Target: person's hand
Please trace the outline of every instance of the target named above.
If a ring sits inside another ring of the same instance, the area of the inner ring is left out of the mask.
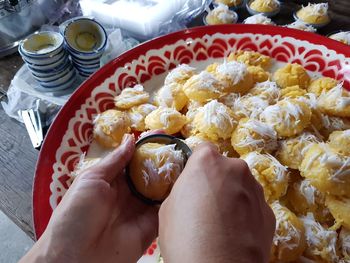
[[[21,262],[82,262],[86,263],[93,262],[130,262],[135,263],[142,255],[146,249],[157,236],[158,224],[158,209],[144,204],[131,194],[124,175],[124,169],[132,157],[134,150],[134,137],[130,135],[125,135],[120,146],[96,165],[84,171],[76,178],[59,205],[54,211],[47,228],[42,237]]]
[[[168,263],[189,262],[199,262],[203,263],[210,262],[220,263],[227,262],[268,262],[275,226],[275,219],[272,211],[265,201],[262,188],[252,176],[246,163],[239,159],[232,159],[222,156],[211,144],[204,144],[197,147],[193,154],[189,159],[184,170],[176,182],[169,196],[162,204],[159,213],[159,225],[160,247],[164,261]]]

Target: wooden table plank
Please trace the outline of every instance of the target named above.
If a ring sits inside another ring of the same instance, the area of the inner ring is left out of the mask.
[[[9,118],[0,106],[0,205],[0,209],[25,232],[31,237],[34,238],[32,223],[32,211],[31,207],[32,197],[32,187],[35,164],[39,153],[33,149],[29,138],[23,125]],[[350,30],[349,15],[350,17],[350,1],[346,0],[329,1],[332,22],[318,32],[325,35],[340,29],[345,30]],[[21,57],[17,54],[4,58],[0,59],[0,89],[6,90],[11,80],[16,72],[22,64]],[[301,4],[307,4],[308,1],[300,0],[293,1],[285,1],[285,7],[279,15],[273,19],[279,24],[285,24],[293,21],[290,10],[297,8]],[[201,16],[192,23],[192,26],[197,25],[201,25]],[[242,21],[248,14],[244,11],[240,11]],[[322,1],[312,1],[316,3]]]
[[[26,233],[32,238],[34,238],[32,223],[32,206],[31,208],[33,178],[35,165],[38,155],[38,151],[33,148],[24,126],[16,121],[9,118],[1,107],[0,112],[0,164],[0,209],[15,223]]]

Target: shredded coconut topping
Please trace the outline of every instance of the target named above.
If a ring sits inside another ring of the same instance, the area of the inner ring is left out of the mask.
[[[311,25],[306,24],[302,21],[298,19],[294,22],[290,24],[286,25],[286,27],[296,29],[305,31],[309,32],[313,32],[313,33],[317,31],[318,30]]]
[[[332,230],[325,229],[322,225],[317,222],[316,221],[312,213],[307,213],[307,215],[300,218],[304,225],[305,229],[306,238],[307,244],[307,248],[312,254],[317,255],[324,256],[325,252],[329,256],[332,262],[337,262],[338,258],[336,251],[337,236],[337,232]]]
[[[343,87],[343,83],[339,83],[339,84],[327,92],[322,92],[322,93],[318,99],[318,104],[321,105],[325,104],[328,105],[327,101],[328,102],[329,102],[333,105],[334,103],[335,108],[339,110],[345,109],[345,108],[350,106],[350,92],[344,89]]]
[[[191,79],[191,81],[196,82],[194,83],[198,82],[200,83],[197,88],[200,90],[210,90],[215,92],[219,92],[216,88],[219,84],[219,80],[212,74],[206,71],[202,71],[200,74],[194,75]]]
[[[176,144],[169,145],[165,145],[160,147],[154,148],[143,148],[147,155],[156,157],[153,159],[146,159],[143,164],[145,169],[141,171],[146,185],[148,185],[151,180],[157,181],[162,179],[161,174],[167,182],[171,183],[175,181],[182,171],[184,166],[184,158],[183,154],[181,150],[176,150]],[[171,176],[175,174],[175,178]]]
[[[306,7],[302,7],[309,9],[312,15],[319,16],[323,16],[327,14],[328,10],[328,3],[324,3],[314,4],[309,3]]]
[[[350,230],[343,227],[341,231],[340,230],[339,239],[341,244],[341,248],[342,254],[346,259],[350,260]]]
[[[198,111],[203,112],[204,122],[208,125],[214,124],[216,127],[220,127],[220,129],[227,130],[231,129],[230,127],[235,126],[236,122],[229,113],[227,108],[224,104],[220,103],[216,100],[212,100],[201,108]]]
[[[268,125],[257,120],[251,119],[248,120],[248,121],[244,123],[238,128],[240,133],[242,133],[246,135],[240,142],[241,143],[235,144],[239,147],[247,146],[251,146],[262,149],[262,148],[266,148],[267,151],[271,151],[277,148],[277,134],[275,130]],[[262,139],[254,139],[251,133],[252,132],[253,132],[260,135]]]
[[[234,101],[232,109],[233,110],[235,114],[240,115],[254,119],[258,118],[263,111],[269,106],[269,104],[267,100],[265,100],[259,96],[252,96],[249,94],[246,95],[242,97],[239,97]]]
[[[271,19],[267,17],[262,14],[258,14],[251,16],[247,18],[244,20],[244,24],[256,24],[271,25],[275,25],[275,24]]]
[[[280,89],[276,83],[277,82],[269,81],[270,80],[263,82],[255,84],[255,85],[253,89],[254,90],[260,91],[261,95],[258,96],[268,99],[270,101],[274,101],[276,102],[280,97],[281,90]]]
[[[271,208],[272,208],[276,218],[276,229],[275,234],[273,238],[273,242],[275,246],[279,246],[282,250],[285,248],[291,250],[297,247],[300,241],[302,236],[300,231],[293,225],[289,219],[289,217],[284,208],[280,205],[279,201],[276,201],[271,204]]]
[[[299,188],[300,193],[304,196],[306,200],[309,205],[314,205],[315,203],[316,194],[318,191],[315,187],[311,185],[309,180],[307,179],[305,179],[300,183]]]
[[[339,32],[330,36],[330,38],[344,43],[346,44],[350,44],[350,31],[347,31],[343,32]]]
[[[159,107],[159,114],[160,114],[159,118],[160,122],[165,126],[163,127],[169,127],[170,123],[170,118],[175,115],[182,115],[179,112],[172,108],[163,107]]]
[[[164,80],[164,84],[167,85],[178,81],[184,78],[186,78],[186,79],[195,74],[195,68],[188,66],[190,65],[184,64],[179,64],[175,69],[171,70]]]
[[[234,85],[238,84],[239,82],[243,80],[248,71],[247,70],[247,66],[243,63],[242,63],[234,61],[227,62],[225,61],[217,67],[216,71],[217,73],[225,78],[229,79],[232,83]]]

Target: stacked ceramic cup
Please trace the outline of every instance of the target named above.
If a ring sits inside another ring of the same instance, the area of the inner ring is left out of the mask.
[[[85,77],[89,77],[93,73],[99,69],[100,65],[100,59],[106,47],[107,43],[107,35],[105,30],[100,23],[92,19],[88,18],[80,17],[72,20],[67,23],[63,31],[64,38],[65,40],[66,48],[70,55],[73,63],[75,67],[78,71],[81,76]]]
[[[20,42],[19,48],[19,52],[31,72],[33,76],[39,83],[41,87],[40,90],[47,91],[56,91],[66,89],[71,87],[75,81],[77,76],[75,69],[69,59],[68,54],[64,48],[64,39],[59,33],[53,32],[39,32],[41,33],[36,33],[29,36]]]

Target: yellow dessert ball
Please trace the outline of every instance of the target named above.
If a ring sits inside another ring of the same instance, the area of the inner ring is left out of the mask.
[[[266,81],[264,82],[255,84],[255,86],[248,93],[254,96],[258,96],[265,100],[270,104],[275,104],[279,99],[281,95],[281,90],[277,85],[275,82],[270,81]]]
[[[350,196],[350,157],[346,157],[338,154],[325,143],[315,143],[306,150],[300,167],[301,175],[310,180],[311,184],[315,186],[320,191],[323,193],[337,195],[345,195]]]
[[[343,227],[342,226],[341,232],[340,230],[339,237],[340,249],[343,261],[340,261],[343,263],[350,262],[350,229]]]
[[[278,10],[279,6],[279,2],[276,0],[255,0],[250,4],[250,8],[258,12],[272,12]]]
[[[334,219],[329,210],[325,204],[326,195],[320,192],[317,188],[312,185],[308,179],[300,179],[290,184],[286,196],[288,200],[289,205],[292,211],[293,211],[298,215],[307,215],[308,212],[312,212],[314,215],[317,221],[323,224],[331,225],[334,224]]]
[[[328,195],[326,198],[326,204],[337,223],[342,225],[347,228],[350,229],[350,197]]]
[[[198,101],[189,101],[186,106],[185,108],[186,112],[187,123],[182,127],[181,132],[182,136],[185,138],[187,138],[196,134],[195,128],[193,122],[194,118],[197,113],[199,108],[205,105],[205,104],[197,102]]]
[[[178,111],[181,111],[186,105],[188,101],[188,99],[184,92],[182,88],[182,85],[174,82],[173,83],[166,85],[165,85],[159,89],[155,96],[155,103],[159,106],[165,107],[174,108]]]
[[[248,66],[247,70],[252,76],[254,84],[255,83],[259,83],[264,82],[269,80],[271,76],[270,77],[270,73],[266,71],[262,68],[259,66]]]
[[[175,150],[176,145],[167,145],[156,143],[145,143],[136,149],[129,166],[129,176],[137,192],[141,194],[144,197],[151,200],[162,201],[167,197],[174,183],[182,171],[185,164],[185,159],[181,150]]]
[[[237,18],[237,14],[229,9],[226,5],[219,3],[217,7],[216,7],[211,11],[208,14],[206,18],[206,22],[210,25],[227,24],[231,24],[236,22]]]
[[[104,112],[97,116],[94,121],[94,125],[93,134],[95,140],[101,145],[108,148],[116,147],[120,144],[124,134],[131,132],[130,125],[131,125],[130,120],[128,116],[125,112],[120,111],[111,109]]]
[[[337,232],[321,225],[320,223],[316,221],[312,213],[309,213],[305,216],[298,217],[303,223],[305,230],[306,244],[306,248],[303,254],[304,257],[315,262],[338,262],[337,247]]]
[[[115,106],[120,109],[126,110],[138,105],[146,103],[149,101],[149,93],[145,91],[142,85],[136,85],[132,88],[126,88],[122,90],[121,94],[115,97]]]
[[[153,111],[157,109],[157,107],[151,104],[147,103],[146,104],[142,104],[137,106],[135,106],[128,110],[127,114],[128,114],[131,124],[131,129],[135,131],[139,131],[142,132],[146,130],[145,121],[146,116],[152,112]]]
[[[196,74],[196,72],[195,68],[188,66],[190,65],[185,64],[181,64],[169,72],[164,81],[164,84],[167,85],[175,83],[182,84],[182,85],[191,77]]]
[[[227,61],[235,61],[243,63],[247,65],[248,66],[256,66],[260,67],[264,70],[266,71],[267,70],[271,67],[272,63],[272,58],[268,56],[262,54],[258,52],[243,50],[238,50],[240,51],[230,53],[229,57],[228,55]]]
[[[286,207],[282,205],[277,201],[276,201],[271,204],[271,207],[275,215],[276,219],[276,228],[272,244],[270,262],[293,262],[297,260],[302,254],[306,247],[305,230],[302,222],[298,218],[295,214]]]
[[[185,143],[189,146],[192,151],[194,151],[196,147],[203,143],[206,143],[211,141],[204,135],[200,133],[196,133],[198,134],[192,135],[190,136],[185,139]],[[218,149],[219,151],[219,148]]]
[[[272,155],[266,154],[261,154],[257,152],[251,152],[241,157],[247,164],[256,180],[262,185],[264,191],[265,199],[269,202],[277,200],[285,194],[287,190],[289,177],[287,168],[279,163]]]
[[[238,120],[242,118],[247,118],[258,119],[260,115],[264,110],[266,108],[269,106],[269,102],[261,97],[259,96],[253,96],[249,94],[246,95],[241,97],[237,98],[234,103],[232,109],[234,113],[235,118]]]
[[[342,131],[335,131],[331,133],[328,139],[328,143],[331,148],[341,155],[350,156],[350,129]]]
[[[195,116],[194,121],[195,130],[200,133],[204,134],[210,139],[214,140],[223,139],[227,139],[231,138],[232,132],[237,127],[237,122],[234,117],[233,111],[223,104],[215,100],[214,100],[201,107]]]
[[[244,118],[239,121],[237,128],[234,131],[232,135],[231,142],[234,149],[241,156],[253,151],[271,153],[278,148],[277,139],[277,134],[275,130],[267,124],[263,123],[258,120]]]
[[[282,88],[286,88],[286,87],[298,85],[299,87],[303,89],[307,89],[309,85],[310,81],[310,78],[307,72],[301,65],[295,63],[293,64],[288,64],[283,67],[279,68],[274,74],[274,78],[277,84]]]
[[[284,165],[290,168],[294,169],[298,169],[304,157],[305,150],[313,143],[319,142],[319,139],[314,135],[308,132],[304,132],[296,137],[288,138],[279,142],[279,148],[275,155],[278,160]]]
[[[153,111],[148,115],[146,116],[145,121],[146,128],[153,130],[157,130],[159,129],[163,130],[168,134],[174,134],[180,131],[187,121],[187,118],[183,115],[174,109],[173,108],[159,107],[159,108]]]
[[[219,81],[214,75],[209,72],[203,71],[198,74],[193,76],[187,80],[183,87],[184,92],[189,99],[194,100],[200,102],[206,102],[211,100],[216,99],[223,95],[223,91]]]
[[[281,98],[296,98],[301,97],[305,95],[306,95],[307,91],[304,89],[302,89],[297,85],[293,86],[291,86],[281,89]]]
[[[215,0],[215,3],[219,4],[219,3],[229,6],[227,7],[231,7],[240,6],[238,5],[242,4],[243,0]]]
[[[317,96],[320,96],[323,92],[327,92],[336,86],[337,86],[338,83],[335,79],[327,77],[322,77],[311,81],[309,88],[308,86],[308,92],[312,92],[313,93]]]
[[[215,70],[215,74],[217,78],[222,84],[225,92],[230,93],[234,92],[235,93],[246,94],[254,85],[253,78],[251,74],[248,70],[246,65],[244,63],[233,61],[228,62],[224,61],[225,62],[221,64],[217,64]]]
[[[336,117],[337,116],[332,116],[325,114],[321,113],[317,108],[317,111],[313,110],[311,121],[311,125],[313,130],[316,129],[324,138],[328,138],[329,135],[334,131],[340,131],[348,129],[350,129],[350,120],[346,118]]]
[[[301,8],[296,14],[296,15],[299,19],[305,23],[310,24],[323,24],[329,22],[330,19],[327,12],[328,12],[328,3],[313,4],[309,3],[306,7]]]
[[[278,104],[268,106],[261,114],[260,117],[261,121],[265,122],[275,128],[279,137],[291,137],[296,135],[302,132],[305,128],[309,126],[311,117],[311,111],[308,105],[301,101],[294,99],[284,99],[276,103]]]
[[[324,92],[319,96],[317,105],[321,112],[331,115],[341,117],[350,117],[350,92],[346,90],[346,89],[342,87],[342,84],[338,84],[337,86],[327,92]]]

